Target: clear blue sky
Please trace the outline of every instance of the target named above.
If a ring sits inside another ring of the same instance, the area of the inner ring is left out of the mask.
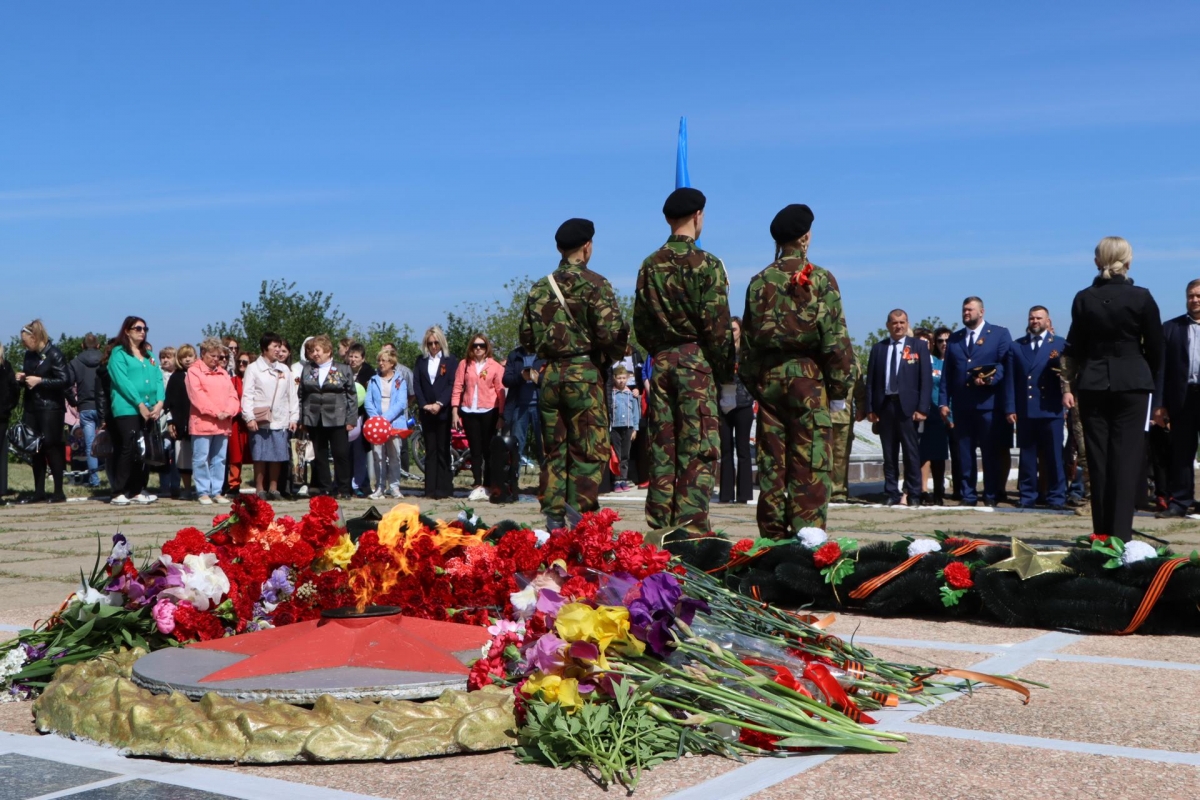
[[[963,295],[981,294],[992,320],[1021,330],[1029,304],[1044,303],[1065,334],[1072,294],[1092,279],[1091,250],[1102,235],[1124,235],[1135,247],[1134,279],[1153,290],[1168,317],[1183,311],[1183,284],[1200,274],[1200,8],[1196,3],[851,4],[769,3],[396,3],[390,2],[6,3],[0,15],[0,341],[40,315],[53,334],[94,329],[113,333],[125,313],[144,315],[157,346],[195,339],[204,322],[230,318],[264,278],[286,277],[331,292],[355,322],[389,320],[422,330],[462,300],[495,298],[507,277],[543,274],[554,267],[553,230],[567,216],[587,216],[597,223],[595,268],[631,292],[639,263],[667,234],[659,209],[673,182],[677,118],[689,117],[692,181],[709,196],[704,243],[730,268],[733,311],[740,312],[748,279],[772,259],[769,220],[786,203],[807,202],[816,212],[812,258],[839,278],[853,336],[878,328],[892,306],[956,320]]]

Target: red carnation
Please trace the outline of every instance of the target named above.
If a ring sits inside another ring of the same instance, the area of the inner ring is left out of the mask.
[[[947,583],[952,589],[963,590],[972,588],[974,584],[971,575],[970,568],[965,564],[961,562],[952,562],[947,564],[943,571],[943,575]]]
[[[338,505],[336,500],[330,497],[322,495],[310,499],[309,507],[312,514],[323,519],[332,521],[338,518]]]
[[[596,595],[599,590],[599,585],[590,581],[586,578],[582,576],[574,576],[565,582],[559,591],[562,596],[572,600],[590,600]]]
[[[183,642],[196,640],[205,641],[221,638],[225,635],[225,628],[221,621],[211,613],[199,611],[186,601],[179,604],[175,610],[175,627],[173,634],[178,641]]]
[[[743,538],[734,544],[731,551],[731,555],[741,555],[748,552],[752,549],[754,543],[752,539],[748,538]]]
[[[837,542],[829,541],[816,550],[813,556],[814,564],[819,568],[824,568],[830,566],[843,554]]]
[[[170,557],[174,563],[179,564],[183,562],[185,556],[216,552],[216,547],[212,545],[201,531],[193,527],[189,527],[179,531],[174,538],[162,544],[162,553]]]
[[[254,529],[266,529],[274,519],[275,515],[274,511],[270,504],[253,494],[239,494],[234,502],[234,512],[237,516],[240,523]]]
[[[1098,534],[1091,534],[1089,537],[1089,541],[1094,541],[1107,542],[1110,537],[1108,535]]]

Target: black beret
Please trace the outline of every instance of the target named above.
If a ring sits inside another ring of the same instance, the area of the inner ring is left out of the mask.
[[[663,205],[663,214],[668,219],[682,219],[704,209],[706,201],[704,194],[697,189],[685,187],[677,189],[670,194]]]
[[[804,236],[811,228],[814,218],[814,214],[808,206],[803,204],[791,204],[778,212],[771,223],[770,230],[773,240],[780,243],[791,242]]]
[[[555,233],[555,240],[558,248],[567,253],[575,251],[594,238],[595,229],[592,221],[580,218],[572,218],[561,224]]]

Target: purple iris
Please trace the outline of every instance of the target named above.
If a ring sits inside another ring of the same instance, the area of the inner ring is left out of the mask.
[[[539,591],[536,603],[536,610],[544,613],[550,616],[556,616],[562,605],[566,604],[566,599],[556,591],[552,589],[544,588]]]
[[[31,662],[39,660],[45,657],[49,647],[48,643],[36,645],[23,644],[22,647],[25,653],[27,661]]]
[[[122,564],[131,554],[131,549],[128,544],[126,537],[119,533],[112,536],[113,546],[109,556],[106,562],[107,566],[111,567],[118,564]]]
[[[661,658],[667,657],[673,645],[671,630],[677,620],[686,625],[691,624],[697,611],[709,612],[709,605],[702,600],[684,596],[682,588],[673,574],[663,572],[650,576],[641,582],[640,596],[629,604],[631,630],[637,638],[645,641],[650,651]]]
[[[290,572],[288,566],[278,566],[271,574],[268,580],[262,584],[261,595],[263,601],[272,604],[277,604],[293,593],[294,586],[290,579]]]
[[[637,596],[638,580],[628,572],[617,572],[610,575],[594,570],[588,570],[600,586],[595,598],[597,604],[616,606],[626,605]]]
[[[125,595],[127,608],[140,607],[152,604],[163,589],[182,586],[182,568],[178,565],[164,566],[161,561],[155,563],[151,568],[133,577],[120,573],[115,576],[105,588],[105,592],[118,592]]]
[[[543,673],[553,673],[558,671],[566,664],[562,652],[565,642],[550,632],[543,635],[529,646],[525,652],[525,656],[530,665]]]

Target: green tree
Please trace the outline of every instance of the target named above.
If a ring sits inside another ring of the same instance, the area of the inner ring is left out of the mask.
[[[508,352],[519,345],[519,331],[527,297],[534,280],[527,275],[511,279],[503,284],[504,298],[487,303],[472,302],[460,304],[456,313],[448,314],[447,337],[453,354],[463,358],[468,337],[477,332],[483,332],[491,339],[497,359],[503,361]],[[464,332],[460,343],[457,334],[460,327]],[[451,340],[450,329],[455,328],[456,338]]]
[[[470,337],[476,330],[470,321],[452,312],[448,312],[446,325],[444,331],[447,341],[447,345],[450,354],[460,357],[464,357]]]
[[[368,362],[374,365],[379,351],[385,344],[391,344],[396,350],[400,364],[411,368],[421,353],[419,344],[415,338],[412,328],[406,324],[401,326],[388,322],[376,322],[369,325],[366,329],[356,328],[351,335],[358,342],[364,345]]]
[[[325,333],[335,342],[348,334],[349,325],[338,307],[334,303],[332,294],[317,290],[306,293],[295,290],[296,283],[278,279],[262,282],[256,303],[243,302],[238,317],[230,322],[219,322],[204,326],[203,335],[220,337],[231,336],[236,338],[244,351],[252,352],[257,350],[260,337],[264,332],[273,331],[286,339],[297,349],[306,337]]]

